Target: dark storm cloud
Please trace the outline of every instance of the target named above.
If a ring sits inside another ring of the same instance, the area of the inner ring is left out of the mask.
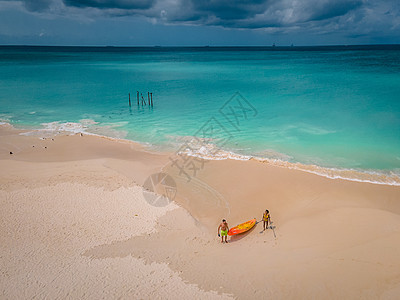
[[[213,25],[238,28],[254,28],[286,26],[304,22],[324,20],[344,15],[363,6],[365,0],[256,0],[252,1],[244,0],[62,0],[66,7],[100,9],[106,15],[114,16],[133,15],[142,15],[165,23],[207,25]],[[24,0],[25,5],[31,10],[42,8],[48,6],[49,2],[58,0]]]
[[[198,1],[194,0],[190,0],[191,7],[193,7],[194,11],[202,13],[206,15],[214,16],[219,19],[228,20],[251,18],[258,13],[262,12],[267,6],[268,1],[262,0],[251,1],[241,0],[221,0],[217,1],[211,0],[204,0]]]
[[[63,0],[66,6],[83,7],[88,7],[104,9],[121,9],[125,10],[138,9],[147,9],[152,7],[155,1],[151,0]]]
[[[181,0],[176,2],[176,6],[165,7],[167,22],[179,23],[186,22],[191,24],[206,25],[212,25],[236,28],[254,28],[285,27],[292,26],[314,21],[321,21],[345,15],[363,6],[363,0],[304,0],[300,1],[262,0],[250,1],[236,0],[220,0],[216,1],[210,0]]]
[[[323,1],[319,2],[324,4],[319,6],[321,7],[314,8],[314,12],[310,7],[312,13],[310,17],[310,20],[322,20],[344,15],[353,10],[362,6],[363,2],[360,0],[341,0],[343,1],[337,0],[339,1],[326,1],[325,3],[321,2]],[[318,6],[318,4],[315,5]]]
[[[284,0],[147,0],[20,0],[29,11],[44,11],[53,5],[66,15],[72,10],[75,15],[80,12],[86,16],[96,18],[100,14],[111,18],[125,16],[142,16],[149,19],[152,23],[182,25],[188,24],[192,25],[219,26],[227,28],[239,28],[258,29],[266,28],[277,29],[310,30],[314,28],[321,28],[326,31],[348,28],[350,30],[359,30],[355,34],[364,34],[366,30],[379,28],[391,30],[398,30],[400,25],[400,1],[395,0]]]

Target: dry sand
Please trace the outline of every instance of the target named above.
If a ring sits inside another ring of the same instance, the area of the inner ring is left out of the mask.
[[[169,165],[169,153],[149,153],[138,144],[93,136],[58,136],[42,140],[39,136],[25,136],[6,126],[0,126],[0,186],[1,224],[0,239],[1,299],[32,298],[167,298],[171,299],[235,297],[240,299],[273,297],[277,299],[398,299],[400,295],[400,187],[328,179],[316,175],[253,161],[209,161],[189,183],[176,168]],[[176,201],[156,208],[145,191],[140,187],[149,175],[160,171],[162,167],[177,183]],[[270,210],[274,228],[263,232],[261,223],[249,232],[230,240],[230,244],[221,244],[216,234],[218,222],[225,217],[231,227],[256,216],[259,221],[265,208]]]
[[[160,218],[170,212],[185,214],[184,210],[172,202],[163,207],[155,207],[149,204],[144,195],[149,195],[135,182],[142,182],[148,175],[157,170],[165,163],[165,156],[136,150],[142,148],[132,143],[115,141],[104,138],[78,135],[41,139],[37,137],[17,135],[16,131],[3,129],[0,138],[0,207],[0,299],[62,298],[83,299],[115,298],[136,299],[154,298],[159,299],[196,298],[209,299],[230,298],[217,292],[201,290],[195,283],[186,282],[177,271],[171,269],[168,262],[146,262],[145,256],[97,259],[90,258],[85,253],[94,247],[139,236],[154,235]]]

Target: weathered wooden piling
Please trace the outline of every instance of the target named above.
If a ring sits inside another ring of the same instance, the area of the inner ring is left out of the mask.
[[[141,94],[141,100],[142,106],[147,104],[146,103],[146,102],[144,98],[142,92]]]
[[[153,103],[152,92],[147,92],[147,102],[145,99],[142,92],[141,94],[140,92],[141,103],[142,107],[143,105],[145,106],[147,105],[153,107]],[[139,96],[139,91],[137,91],[137,104],[139,107],[140,103]],[[128,93],[129,101],[129,107],[131,107],[132,103],[131,101],[131,97],[130,93]]]

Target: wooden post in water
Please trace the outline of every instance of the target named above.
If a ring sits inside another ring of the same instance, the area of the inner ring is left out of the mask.
[[[151,101],[151,106],[153,107],[152,93],[150,93]]]
[[[131,103],[130,92],[129,95],[129,105],[131,108]]]
[[[139,91],[137,91],[137,104],[139,107]]]
[[[150,93],[148,91],[148,104],[150,107]]]
[[[146,105],[146,102],[142,94],[141,92],[141,102],[143,107],[143,104]]]

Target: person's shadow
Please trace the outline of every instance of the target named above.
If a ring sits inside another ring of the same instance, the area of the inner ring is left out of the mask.
[[[274,236],[276,239],[276,235],[275,230],[276,226],[272,226],[272,225],[268,227],[271,229],[272,229]]]

